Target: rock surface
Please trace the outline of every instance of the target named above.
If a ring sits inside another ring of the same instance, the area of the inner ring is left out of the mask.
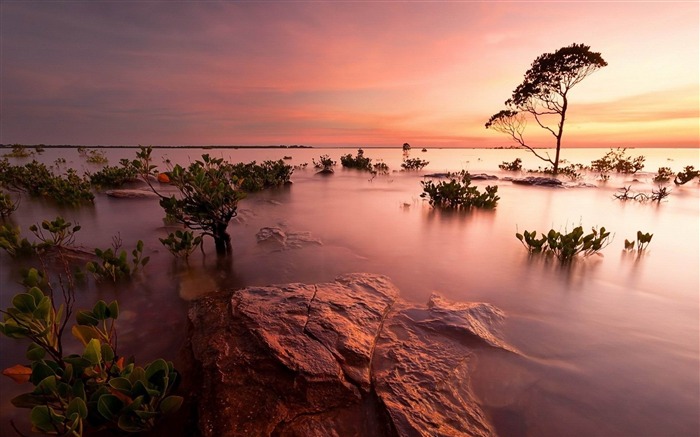
[[[200,431],[203,436],[469,436],[487,436],[495,433],[469,389],[469,363],[474,354],[489,350],[515,351],[495,336],[494,327],[503,317],[501,312],[488,304],[452,303],[434,294],[426,307],[413,307],[399,300],[397,288],[384,276],[358,273],[339,276],[334,282],[314,285],[296,284],[249,288],[209,296],[193,302],[189,315],[191,326],[189,341],[195,374],[201,376],[197,390]]]
[[[262,227],[256,235],[258,243],[271,244],[277,246],[280,250],[295,249],[301,248],[310,245],[322,245],[321,241],[313,237],[310,232],[304,231],[286,231],[279,227]]]
[[[558,187],[562,186],[562,183],[559,179],[551,177],[538,177],[531,176],[523,178],[515,178],[510,181],[515,184],[528,185],[543,186]]]
[[[126,198],[130,199],[135,198],[153,198],[158,196],[150,190],[134,189],[115,189],[105,191],[105,194],[110,197],[119,198]]]

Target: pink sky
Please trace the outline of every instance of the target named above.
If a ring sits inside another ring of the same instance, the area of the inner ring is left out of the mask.
[[[700,126],[700,3],[694,2],[293,2],[236,3],[232,2],[1,2],[2,24],[0,143],[112,145],[247,145],[302,144],[316,146],[399,146],[407,141],[415,146],[491,147],[511,145],[505,135],[483,128],[490,115],[500,110],[535,57],[575,42],[587,44],[610,64],[573,89],[563,147],[698,147]],[[548,147],[553,142],[531,123],[525,134],[533,146]]]

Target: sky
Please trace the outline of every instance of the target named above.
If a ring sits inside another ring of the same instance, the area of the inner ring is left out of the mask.
[[[584,43],[609,63],[572,89],[563,142],[564,147],[700,147],[700,2],[528,1],[474,2],[408,1],[323,2],[313,1],[263,1],[259,2],[169,1],[1,1],[0,6],[0,144],[161,145],[293,145],[356,147],[399,146],[406,142],[419,147],[506,147],[514,144],[504,135],[483,126],[491,115],[499,112],[536,57],[574,43]],[[525,131],[525,140],[534,147],[552,147],[554,139],[532,122]]]

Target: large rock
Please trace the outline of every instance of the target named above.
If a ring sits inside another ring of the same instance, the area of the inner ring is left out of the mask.
[[[314,285],[296,284],[249,288],[205,297],[194,302],[189,313],[191,324],[190,343],[195,375],[200,375],[197,397],[200,429],[203,436],[434,436],[491,435],[492,429],[469,389],[469,358],[480,350],[512,350],[495,336],[493,330],[503,315],[488,304],[453,304],[434,294],[427,307],[416,308],[398,300],[398,290],[385,276],[366,274],[351,274],[339,277],[334,282]]]
[[[530,177],[519,178],[515,178],[510,181],[515,184],[526,185],[544,186],[555,187],[560,187],[564,184],[559,179],[552,177],[542,177],[528,176]]]

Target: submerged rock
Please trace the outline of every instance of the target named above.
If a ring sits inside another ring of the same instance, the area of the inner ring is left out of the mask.
[[[550,177],[540,177],[530,176],[523,178],[514,178],[510,181],[515,184],[529,185],[558,187],[562,186],[562,181],[556,178]]]
[[[115,189],[105,191],[105,194],[110,197],[119,198],[126,198],[130,199],[135,198],[152,198],[157,196],[153,191],[140,189]]]
[[[301,248],[310,245],[322,245],[321,241],[313,237],[309,231],[285,231],[278,227],[262,227],[256,235],[258,243],[271,243],[278,247],[281,250]]]
[[[494,431],[469,390],[468,363],[477,351],[499,350],[514,351],[494,335],[494,328],[504,315],[488,304],[453,303],[434,295],[426,307],[414,307],[400,301],[396,287],[384,276],[368,274],[349,274],[337,278],[334,282],[313,285],[297,284],[249,288],[205,297],[194,302],[189,313],[191,325],[189,343],[196,375],[201,375],[197,391],[200,433],[204,436],[433,436],[492,435]]]
[[[494,175],[491,175],[483,173],[478,173],[480,174],[471,174],[470,177],[471,180],[498,180],[498,177]]]

